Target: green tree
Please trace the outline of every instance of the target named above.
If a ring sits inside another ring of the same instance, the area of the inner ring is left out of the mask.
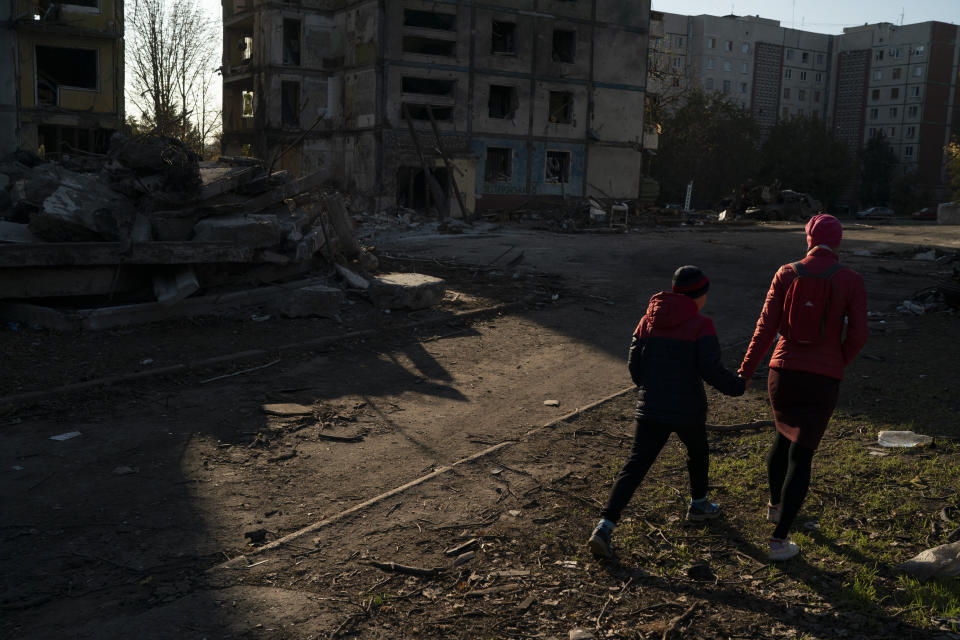
[[[884,134],[881,132],[876,135],[872,136],[863,150],[860,159],[860,197],[862,206],[881,205],[886,206],[890,200],[894,169],[897,163],[897,157],[895,152]]]
[[[960,138],[954,137],[945,149],[946,157],[946,166],[953,202],[960,202]]]
[[[773,128],[761,149],[761,180],[768,183],[778,180],[786,188],[807,193],[824,203],[828,210],[837,201],[852,175],[853,164],[846,144],[835,137],[831,129],[824,120],[816,117],[799,116],[780,121]]]
[[[661,199],[668,202],[683,202],[687,182],[694,181],[693,202],[698,207],[715,206],[721,198],[727,195],[754,174],[758,158],[758,131],[754,120],[747,111],[736,105],[720,93],[706,93],[696,90],[688,94],[683,105],[664,118],[657,160],[653,166],[653,173],[661,185]]]

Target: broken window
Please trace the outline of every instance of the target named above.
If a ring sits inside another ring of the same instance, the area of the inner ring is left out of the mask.
[[[401,106],[401,116],[403,117],[405,113],[409,113],[410,118],[416,120],[429,120],[429,115],[427,109],[429,105],[432,112],[434,119],[440,121],[448,121],[452,119],[453,112],[453,108],[449,106],[444,106],[404,103]]]
[[[549,122],[554,123],[561,123],[568,124],[572,122],[573,102],[573,94],[569,92],[555,92],[551,91],[549,94]]]
[[[511,174],[512,150],[509,148],[502,148],[488,147],[486,151],[485,176],[485,182],[511,182]]]
[[[245,62],[250,60],[252,56],[253,44],[253,38],[249,36],[245,36],[239,40],[239,48],[241,52],[241,59]]]
[[[251,91],[241,91],[242,105],[241,116],[244,118],[250,118],[254,117],[254,93]]]
[[[434,39],[414,36],[403,36],[403,51],[407,53],[411,53],[427,55],[451,57],[455,55],[455,41]]]
[[[547,152],[545,168],[545,182],[553,184],[566,183],[570,182],[571,153],[566,151],[548,151]]]
[[[283,65],[300,66],[300,21],[292,19],[283,19],[283,36],[282,47]]]
[[[898,98],[899,94],[899,89],[898,87],[894,87],[890,89],[890,99],[894,99]]]
[[[299,126],[300,122],[299,114],[300,92],[300,83],[295,81],[281,81],[281,121],[283,125]]]
[[[58,105],[58,89],[63,88],[93,90],[98,90],[98,50],[43,46],[36,46],[37,94],[37,104]]]
[[[404,9],[404,25],[410,27],[434,29],[452,31],[456,30],[456,14],[440,13],[409,9]]]
[[[553,62],[568,63],[573,63],[575,58],[576,35],[575,31],[554,29],[553,33],[552,56]]]
[[[511,22],[504,22],[492,20],[491,39],[491,54],[515,54],[515,36],[516,24]]]
[[[514,119],[518,105],[518,97],[516,88],[511,86],[490,85],[488,103],[488,114],[490,118],[509,119]]]
[[[456,82],[455,80],[447,80],[413,77],[402,77],[402,92],[407,93],[448,96],[454,93]]]

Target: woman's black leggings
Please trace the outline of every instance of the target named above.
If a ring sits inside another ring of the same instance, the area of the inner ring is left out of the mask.
[[[814,450],[794,442],[777,432],[775,441],[769,453],[767,462],[771,504],[780,504],[780,520],[773,533],[774,538],[786,538],[805,498],[809,488]]]

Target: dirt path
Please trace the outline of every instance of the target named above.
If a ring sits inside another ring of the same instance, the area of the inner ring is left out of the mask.
[[[490,303],[523,303],[506,314],[461,322],[451,319],[423,330],[400,329],[401,318],[379,319],[379,335],[285,355],[261,371],[201,384],[224,371],[210,370],[107,387],[31,405],[3,418],[2,493],[3,578],[0,605],[7,614],[0,629],[11,637],[56,637],[83,622],[77,637],[117,637],[121,628],[167,629],[150,637],[257,637],[292,621],[328,635],[350,607],[302,588],[302,576],[337,574],[328,564],[365,553],[367,530],[337,527],[324,533],[322,547],[336,549],[336,559],[324,559],[301,572],[295,562],[279,570],[265,564],[256,571],[256,589],[235,576],[212,581],[204,570],[250,549],[249,543],[273,540],[499,442],[520,438],[530,429],[627,386],[624,360],[627,340],[650,294],[664,286],[677,263],[699,263],[713,279],[708,311],[714,317],[731,366],[739,359],[772,272],[802,243],[802,230],[789,227],[730,231],[674,230],[623,236],[568,236],[505,232],[501,235],[408,239],[378,246],[382,253],[427,259],[453,257],[465,264],[503,266],[501,275],[448,269],[451,288]],[[71,377],[52,375],[59,382],[75,381],[91,357],[99,370],[131,360],[129,336],[137,337],[137,347],[164,345],[164,358],[175,361],[281,343],[335,329],[293,322],[264,335],[262,328],[233,324],[229,335],[218,335],[215,324],[194,333],[175,325],[159,336],[145,330],[94,339],[20,331],[10,352],[26,372],[32,349],[56,354]],[[849,232],[844,260],[864,273],[871,292],[871,309],[885,308],[925,285],[931,266],[885,257],[881,273],[876,257],[854,257],[856,249],[909,251],[931,234],[913,228]],[[445,523],[443,491],[449,490],[466,502],[456,512],[480,518],[506,494],[457,472],[457,482],[443,480],[397,501],[408,529],[420,514],[435,523]],[[537,473],[577,474],[593,464],[575,446]],[[309,415],[283,418],[264,413],[263,404],[298,403],[311,407]],[[375,530],[392,528],[385,510],[359,516],[376,520]],[[534,437],[523,455],[551,455]],[[937,236],[941,247],[958,247],[957,233]],[[75,431],[83,435],[60,442],[48,437]],[[312,615],[321,600],[332,617]],[[277,637],[312,637],[299,629]],[[244,366],[268,364],[274,359],[261,357]],[[429,274],[430,261],[410,264]],[[383,629],[381,637],[404,637]],[[386,546],[388,531],[376,539]]]

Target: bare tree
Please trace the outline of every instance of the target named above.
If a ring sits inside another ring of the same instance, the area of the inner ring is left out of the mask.
[[[127,61],[128,91],[132,102],[141,114],[141,122],[158,134],[178,138],[201,153],[205,143],[219,128],[220,108],[213,103],[212,88],[216,80],[220,43],[218,27],[212,19],[205,15],[196,0],[134,0],[132,10],[128,14],[127,37]]]

